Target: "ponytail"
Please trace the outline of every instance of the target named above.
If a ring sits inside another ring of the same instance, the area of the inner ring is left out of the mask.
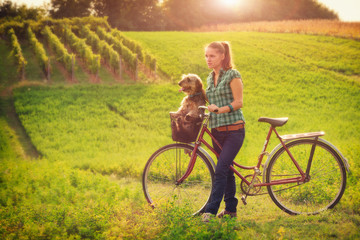
[[[225,56],[224,60],[223,61],[223,68],[226,70],[232,69],[233,67],[231,53],[230,48],[230,44],[227,42],[221,42],[221,43],[223,46],[225,50],[224,54]]]
[[[223,42],[217,41],[210,43],[207,47],[213,48],[216,49],[225,56],[223,62],[222,61],[222,66],[224,70],[228,70],[233,68],[232,57],[230,47],[230,43],[226,41],[221,41]]]

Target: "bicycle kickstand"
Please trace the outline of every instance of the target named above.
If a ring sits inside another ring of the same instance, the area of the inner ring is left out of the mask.
[[[254,186],[257,176],[261,175],[261,172],[260,171],[256,166],[254,170],[255,171],[254,176],[246,192],[244,195],[242,195],[241,199],[244,205],[247,205],[246,199],[250,192],[254,187]]]
[[[250,186],[246,193],[243,195],[242,195],[241,199],[244,205],[247,205],[247,200],[246,202],[247,196],[248,196],[251,189],[251,186]]]

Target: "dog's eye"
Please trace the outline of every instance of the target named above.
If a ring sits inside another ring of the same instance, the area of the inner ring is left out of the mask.
[[[190,82],[190,78],[185,79],[188,81],[186,82]]]

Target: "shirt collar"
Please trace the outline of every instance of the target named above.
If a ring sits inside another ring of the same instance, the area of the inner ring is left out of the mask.
[[[226,69],[225,71],[222,67],[219,72],[219,76],[217,85],[221,82],[221,78],[222,76],[226,71]],[[213,70],[211,73],[211,78],[212,84],[210,85],[214,86],[214,81],[215,73]]]
[[[220,77],[220,76],[226,72],[222,67],[219,72],[219,79]],[[211,75],[212,73],[212,77],[214,80],[215,73],[213,70],[212,72]]]

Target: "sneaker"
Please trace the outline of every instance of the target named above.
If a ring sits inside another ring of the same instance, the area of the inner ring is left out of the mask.
[[[202,216],[202,222],[209,222],[210,220],[214,215],[210,213],[203,213]]]
[[[236,218],[237,217],[237,213],[235,212],[230,212],[226,210],[224,210],[217,215],[218,218],[222,218],[226,215],[229,215],[231,219],[232,218]]]

